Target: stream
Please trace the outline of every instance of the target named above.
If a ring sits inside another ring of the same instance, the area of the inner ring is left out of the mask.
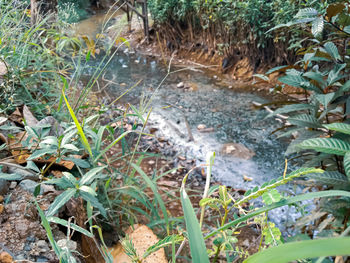
[[[197,160],[198,164],[205,163],[206,155],[211,152],[216,153],[213,175],[216,180],[224,184],[237,188],[247,189],[281,176],[284,166],[284,152],[287,146],[270,133],[280,126],[273,118],[265,119],[268,112],[264,109],[257,110],[253,108],[253,102],[262,103],[268,103],[268,99],[253,93],[252,91],[237,91],[217,84],[220,80],[209,77],[205,73],[191,70],[182,70],[175,66],[171,68],[170,72],[178,71],[167,76],[167,68],[155,59],[125,52],[119,52],[112,60],[108,66],[104,78],[115,82],[108,89],[108,93],[111,98],[117,98],[141,80],[140,84],[124,95],[120,103],[128,103],[144,107],[147,102],[152,109],[148,126],[157,128],[155,136],[169,141],[176,147],[176,151],[187,158],[193,158]],[[189,140],[189,128],[193,136],[193,141]],[[251,181],[244,180],[244,177],[250,177]],[[179,88],[182,83],[186,87]],[[94,68],[90,67],[91,75]]]
[[[205,163],[206,155],[211,152],[216,152],[216,157],[212,171],[213,179],[221,183],[237,189],[251,189],[283,174],[284,166],[284,154],[287,144],[277,139],[275,135],[270,134],[281,125],[272,118],[265,118],[268,113],[265,109],[257,109],[253,107],[253,102],[262,103],[268,103],[271,96],[267,93],[256,92],[252,89],[238,89],[222,84],[220,77],[212,76],[203,70],[184,69],[175,65],[171,66],[169,75],[168,69],[158,58],[144,55],[124,49],[124,51],[118,51],[106,68],[104,79],[112,80],[114,84],[109,86],[107,92],[109,98],[100,98],[105,103],[118,97],[134,86],[118,103],[130,103],[138,108],[153,107],[148,123],[148,127],[156,128],[155,136],[170,142],[175,148],[178,155],[197,160],[197,165]],[[278,209],[270,213],[279,226],[296,216],[295,211],[290,211],[286,214],[284,209]],[[102,59],[102,55],[90,61],[90,66],[85,73],[91,76]],[[194,140],[190,140],[189,129]],[[85,26],[88,21],[82,21]]]

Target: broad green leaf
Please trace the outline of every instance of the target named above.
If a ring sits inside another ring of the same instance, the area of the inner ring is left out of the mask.
[[[0,172],[0,179],[5,180],[14,181],[23,179],[21,178],[23,177],[19,174],[13,174],[15,173],[9,174]]]
[[[346,175],[350,181],[350,151],[349,151],[345,154],[343,162],[344,166],[344,168]]]
[[[264,203],[268,205],[269,205],[276,202],[280,201],[282,197],[281,196],[279,192],[275,189],[272,189],[268,191],[264,193],[263,192],[262,198]]]
[[[295,16],[296,18],[307,17],[314,17],[318,15],[318,13],[316,9],[312,8],[303,8],[305,9],[300,9],[296,15]]]
[[[78,188],[80,189],[78,190],[86,192],[92,195],[92,196],[96,196],[97,194],[91,187],[84,185]]]
[[[348,186],[350,183],[349,179],[344,175],[337,171],[325,171],[325,172],[321,174],[321,173],[312,174],[308,175],[308,178],[314,180],[323,184],[331,185],[336,186]]]
[[[300,114],[302,115],[298,115],[291,117],[289,117],[288,120],[291,124],[303,127],[318,128],[322,127],[322,126],[316,118],[308,114]]]
[[[304,72],[303,76],[309,78],[318,82],[322,88],[326,85],[326,83],[324,79],[323,80],[323,75],[317,72],[311,71],[309,71],[305,73]]]
[[[71,173],[67,172],[63,172],[62,171],[63,177],[67,179],[67,181],[69,181],[74,188],[75,186],[76,185],[78,181],[77,180]]]
[[[72,157],[64,157],[64,160],[73,162],[76,165],[82,168],[90,168],[91,166],[89,162],[83,159],[76,158]]]
[[[54,201],[49,208],[46,214],[48,216],[52,216],[65,204],[75,195],[76,191],[76,189],[71,188],[66,190],[58,196],[56,197]]]
[[[40,149],[33,152],[30,156],[30,157],[27,158],[27,160],[33,160],[43,156],[47,154],[52,154],[57,153],[57,149],[47,148],[42,148],[44,149]]]
[[[68,85],[68,84],[65,78],[61,77],[64,82],[64,86],[62,89],[62,96],[65,102],[71,116],[76,126],[77,130],[77,131],[86,150],[87,150],[91,157],[93,156],[91,148],[89,143],[79,122],[65,95],[65,90]]]
[[[100,176],[96,176],[96,174],[100,173],[102,170],[106,168],[106,166],[101,166],[103,167],[99,167],[91,169],[90,171],[83,175],[83,176],[79,182],[80,185],[83,185],[88,184],[88,185],[92,183],[94,179],[102,177]]]
[[[345,153],[349,151],[350,151],[350,144],[344,141],[338,139],[330,138],[316,138],[312,139],[306,140],[297,146],[300,148],[305,149],[309,149],[330,154],[343,155],[347,154]]]
[[[328,124],[322,125],[326,128],[330,130],[336,131],[339,132],[350,135],[350,124],[342,123],[331,123],[333,124]]]
[[[43,141],[42,140],[40,144],[46,144],[51,145],[58,146],[58,142],[57,137],[51,136],[47,136],[49,137],[45,137]]]
[[[328,104],[332,101],[335,95],[334,91],[333,93],[323,94],[316,94],[315,97],[317,100],[318,101],[327,109],[328,108]]]
[[[281,82],[286,84],[290,86],[297,87],[302,87],[307,81],[306,79],[299,75],[289,74],[286,75],[279,78],[277,79]]]
[[[71,223],[67,223],[69,222],[63,219],[57,218],[59,217],[49,216],[51,217],[47,217],[48,222],[50,222],[62,225],[68,228],[68,227],[85,235],[89,237],[94,237],[94,235],[90,232],[83,228],[78,226],[78,225]]]
[[[312,23],[312,27],[311,28],[312,34],[316,37],[322,33],[324,26],[324,21],[322,16],[317,17]]]
[[[332,42],[328,42],[324,44],[324,48],[329,55],[334,59],[336,60],[341,59],[340,55],[338,51],[338,49],[334,43]]]
[[[190,200],[185,190],[184,183],[183,183],[180,191],[182,207],[184,214],[189,241],[191,254],[192,258],[192,262],[209,263],[209,260],[203,236],[201,231],[200,226],[193,208]]]
[[[73,151],[79,151],[79,150],[75,145],[71,144],[65,144],[61,146],[61,148]]]
[[[106,218],[107,218],[107,214],[105,209],[101,203],[100,203],[96,197],[92,195],[87,192],[82,191],[78,194],[86,201],[91,203],[90,204],[94,207],[98,209],[98,210],[101,214],[103,216]]]
[[[271,113],[267,116],[270,117],[279,114],[283,114],[290,113],[296,111],[306,110],[310,110],[315,108],[313,105],[301,103],[299,104],[294,104],[283,106],[283,107],[278,109],[272,113]]]
[[[314,258],[326,256],[333,256],[350,255],[350,237],[337,237],[335,238],[329,238],[313,240],[295,242],[287,243],[280,245],[276,247],[271,247],[267,249],[253,255],[244,261],[244,263],[285,263],[300,259]]]

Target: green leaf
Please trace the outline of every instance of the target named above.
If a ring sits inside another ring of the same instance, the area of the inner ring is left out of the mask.
[[[83,228],[78,226],[78,225],[71,223],[67,223],[69,222],[63,219],[58,218],[58,217],[51,216],[46,219],[50,222],[62,225],[68,228],[68,227],[87,236],[90,237],[94,237],[94,235],[90,232]]]
[[[99,159],[102,156],[111,148],[122,139],[128,134],[132,132],[135,132],[133,131],[127,131],[122,134],[109,145],[106,148],[102,150],[98,156],[94,159],[94,163],[96,163]]]
[[[99,167],[91,169],[90,171],[83,175],[83,176],[79,182],[80,185],[91,184],[95,178],[101,178],[101,175],[96,176],[96,174],[100,173],[102,170],[106,168],[106,166],[101,166],[103,167]],[[104,175],[103,176],[104,178]]]
[[[22,179],[22,175],[18,174],[13,174],[1,173],[0,171],[0,179],[5,180],[13,181],[20,180]]]
[[[183,208],[186,225],[186,228],[188,233],[190,248],[192,258],[192,262],[209,263],[209,260],[200,226],[193,208],[189,198],[185,190],[184,181],[180,191],[181,196],[182,210]]]
[[[43,148],[45,149],[41,149],[34,151],[35,152],[31,154],[30,157],[27,158],[27,160],[33,160],[38,158],[47,154],[52,154],[57,153],[57,149],[47,148]]]
[[[330,130],[336,131],[339,132],[350,135],[350,124],[342,123],[331,123],[333,124],[328,124],[322,125],[326,128]]]
[[[55,252],[57,256],[61,255],[61,249],[57,244],[54,239],[50,225],[44,213],[40,207],[36,200],[35,199],[35,204],[39,213],[40,217],[41,217],[42,225],[44,226],[46,233],[51,245]]]
[[[306,140],[297,146],[303,149],[309,149],[330,154],[342,155],[342,156],[346,154],[346,152],[350,151],[350,144],[344,141],[338,139],[330,138],[316,138],[312,139]]]
[[[343,162],[344,167],[345,171],[345,172],[349,180],[350,180],[350,151],[349,151],[345,154]]]
[[[290,86],[297,87],[301,87],[304,85],[302,84],[308,81],[300,75],[290,74],[286,74],[288,75],[283,76],[277,79],[281,82],[286,84]]]
[[[341,58],[340,53],[339,55],[338,49],[334,43],[332,42],[328,42],[324,44],[324,47],[326,51],[332,58],[336,60],[340,60]]]
[[[103,217],[107,218],[107,214],[105,209],[102,204],[98,201],[98,199],[89,193],[88,192],[80,191],[79,193],[82,198],[86,201],[91,203],[92,206],[98,209],[102,216],[105,216]]]
[[[244,263],[285,263],[300,259],[323,257],[324,256],[333,256],[350,255],[350,237],[338,237],[334,238],[329,238],[313,240],[294,242],[288,243],[275,247],[271,247],[261,252],[254,254],[244,261]]]
[[[68,84],[65,78],[63,77],[61,77],[64,83],[64,87],[62,89],[62,96],[65,102],[71,116],[76,126],[77,130],[78,133],[81,139],[83,145],[86,150],[87,150],[91,157],[93,156],[91,148],[88,141],[80,124],[78,120],[65,95],[65,90],[67,86],[68,88]]]
[[[151,189],[153,192],[154,196],[156,199],[162,211],[165,222],[167,227],[167,231],[170,232],[169,226],[169,222],[168,215],[165,205],[157,189],[157,187],[153,182],[144,172],[139,166],[135,164],[131,164],[134,169],[139,173],[147,184]]]
[[[323,184],[331,185],[336,186],[348,186],[350,182],[348,178],[339,172],[337,171],[325,171],[325,172],[321,174],[322,173],[311,174],[307,176],[309,177],[307,178],[312,179]]]
[[[309,104],[299,103],[301,104],[293,104],[284,106],[269,114],[268,117],[270,117],[279,114],[283,114],[290,113],[295,111],[308,110],[314,109],[314,106]]]
[[[291,124],[303,127],[318,128],[322,127],[322,126],[316,118],[308,114],[300,114],[302,115],[298,115],[288,118],[288,120]]]
[[[220,203],[220,200],[216,198],[204,198],[200,200],[199,204],[202,208],[202,206],[207,206],[205,205],[216,203]]]
[[[335,93],[330,93],[326,94],[319,94],[315,95],[315,97],[317,100],[318,101],[327,109],[328,108],[328,104],[332,101],[335,95]]]
[[[151,254],[162,248],[173,244],[174,243],[176,244],[182,242],[184,239],[184,237],[179,235],[170,235],[172,236],[168,236],[161,240],[156,243],[148,248],[147,249],[143,255],[143,259],[144,259]]]
[[[240,223],[245,222],[249,219],[256,216],[261,214],[272,210],[276,208],[288,205],[307,200],[318,198],[339,196],[350,197],[350,192],[346,191],[336,190],[329,190],[325,191],[313,192],[309,193],[295,196],[287,199],[283,199],[280,201],[253,211],[245,215],[231,221],[223,226],[216,229],[206,236],[205,235],[205,240],[229,228],[231,228]]]
[[[66,190],[58,196],[56,197],[54,201],[49,208],[46,214],[48,216],[52,216],[65,204],[75,195],[76,191],[76,189],[71,188]]]
[[[324,26],[324,21],[322,16],[319,16],[319,17],[315,19],[312,23],[312,27],[311,28],[312,34],[316,37],[320,34],[322,33]]]
[[[79,150],[75,145],[71,144],[64,144],[66,145],[62,145],[61,148],[73,151],[79,151]]]
[[[80,189],[78,190],[83,191],[92,195],[92,196],[96,196],[97,194],[91,187],[84,185],[78,188]]]
[[[281,196],[279,192],[275,189],[271,189],[270,191],[263,193],[262,198],[264,203],[268,205],[269,205],[276,202],[280,201],[282,197]]]
[[[300,9],[296,15],[294,16],[297,18],[310,17],[314,17],[318,15],[318,13],[316,9],[312,8],[303,8],[305,9]]]

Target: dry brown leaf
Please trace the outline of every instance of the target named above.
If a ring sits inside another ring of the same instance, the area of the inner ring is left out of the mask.
[[[129,237],[133,244],[137,253],[140,257],[144,254],[148,247],[152,246],[160,240],[157,237],[150,228],[145,225],[134,225],[134,228],[130,227],[126,232],[129,236]],[[112,255],[114,259],[113,263],[132,263],[131,259],[126,255],[120,243],[119,243],[110,250]],[[141,262],[148,263],[155,263],[153,262],[162,263],[167,263],[168,261],[165,255],[164,247],[163,248],[150,255],[145,259]]]
[[[26,122],[26,125],[32,127],[34,127],[39,122],[34,116],[30,110],[25,104],[23,107],[23,117]]]
[[[27,159],[30,155],[30,154],[29,150],[25,149],[22,148],[22,146],[21,142],[27,139],[28,137],[26,132],[20,132],[16,134],[15,138],[10,138],[9,142],[10,144],[10,148],[11,152],[15,159],[16,163],[21,164],[22,164],[26,163]],[[74,162],[70,161],[61,160],[60,162],[55,164],[56,168],[58,166],[71,170],[74,166]],[[48,158],[50,159],[45,159],[40,157],[34,160],[33,161],[37,164],[43,165],[48,164],[55,162],[56,158],[54,157]],[[32,149],[35,149],[37,145],[33,144]]]
[[[7,118],[14,122],[18,124],[23,125],[22,120],[23,122],[23,117],[21,112],[19,108],[17,106],[16,110]]]

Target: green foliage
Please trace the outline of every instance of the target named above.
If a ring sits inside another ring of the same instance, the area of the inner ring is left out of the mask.
[[[231,0],[205,0],[187,1],[165,0],[149,0],[150,11],[156,24],[160,25],[162,33],[165,37],[174,43],[188,41],[192,44],[194,40],[192,36],[200,36],[203,45],[220,53],[230,56],[235,56],[237,52],[254,60],[258,57],[263,60],[272,61],[274,57],[281,59],[286,56],[286,52],[289,42],[293,43],[301,36],[300,31],[294,30],[281,30],[278,34],[274,31],[269,30],[283,24],[287,24],[297,14],[299,9],[303,7],[312,7],[321,11],[325,10],[327,1],[323,2],[317,1],[299,1],[287,0],[289,1],[277,0],[270,1],[258,0],[241,1]],[[320,31],[323,20],[318,19],[318,24],[315,23],[314,30]],[[186,39],[186,35],[181,30],[189,30],[189,39]],[[174,27],[173,33],[169,35],[169,27]],[[312,8],[312,14],[318,12]],[[308,15],[304,11],[301,15]]]
[[[272,247],[261,252],[253,255],[243,262],[247,263],[285,263],[300,259],[314,258],[322,256],[330,256],[345,255],[349,255],[350,237],[339,237],[335,238],[330,238],[295,242],[287,243],[276,247]]]

